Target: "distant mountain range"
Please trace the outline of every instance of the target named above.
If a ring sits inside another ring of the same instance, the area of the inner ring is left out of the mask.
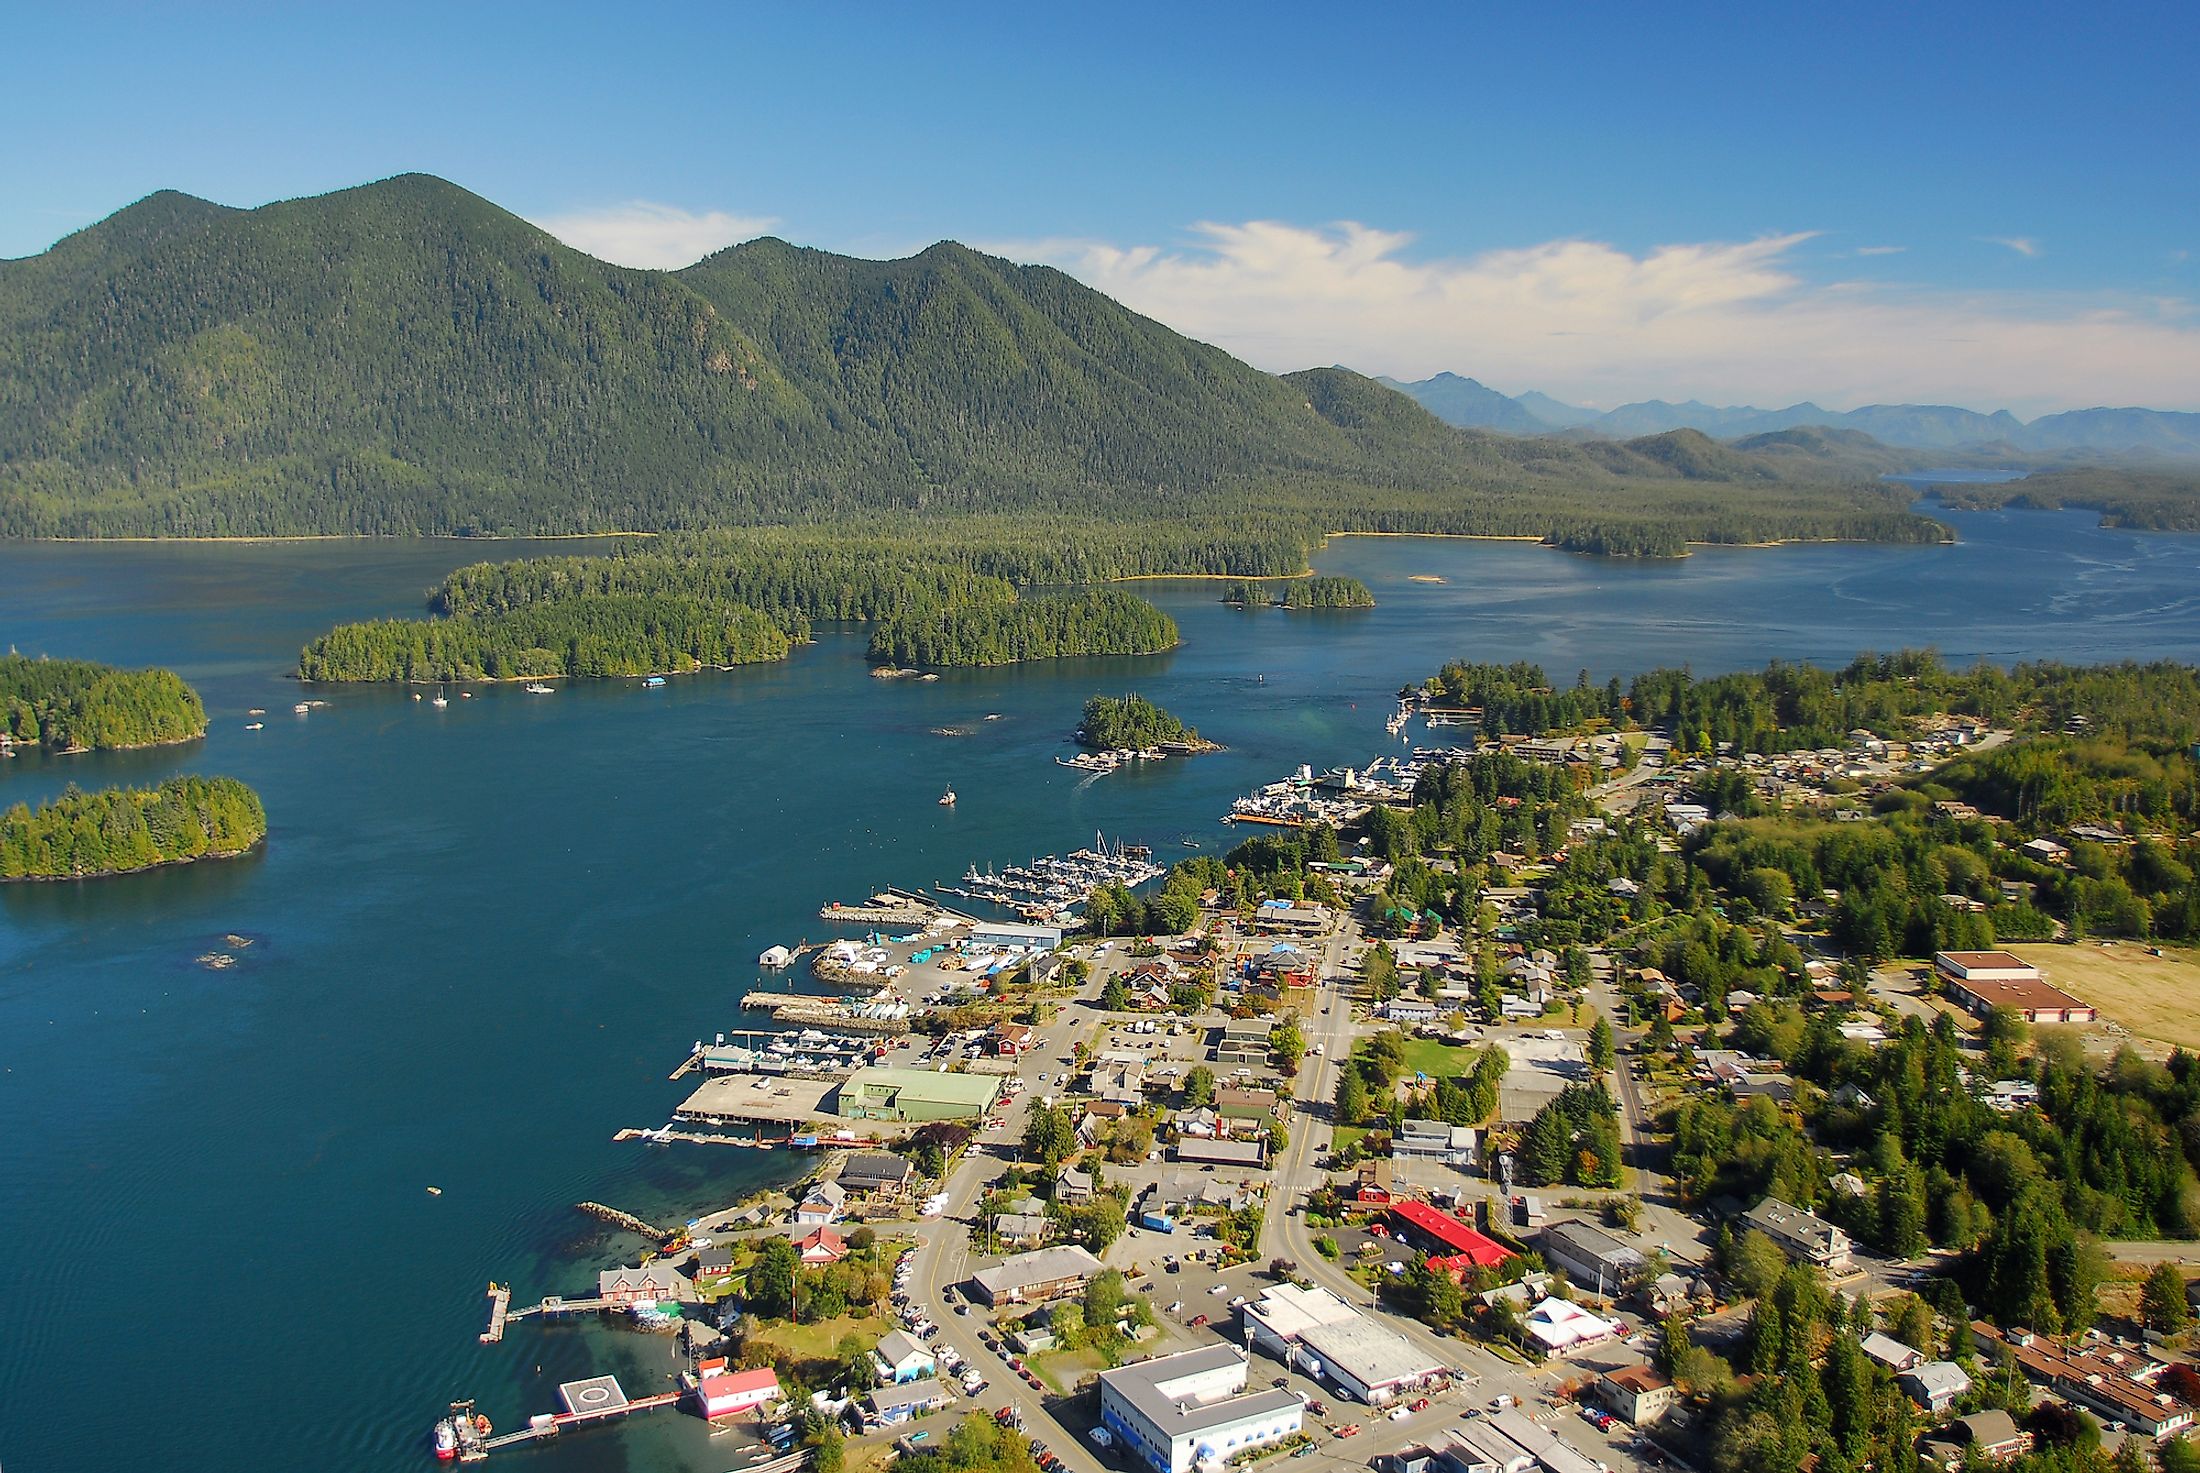
[[[1449,424],[1510,434],[1537,435],[1559,430],[1620,440],[1690,428],[1721,439],[1737,439],[1809,426],[1861,431],[1888,446],[1929,451],[1993,451],[2057,455],[2075,451],[2117,456],[2200,458],[2200,414],[2133,408],[2098,408],[2054,414],[2026,423],[2004,409],[1988,414],[1958,407],[1931,405],[1871,405],[1842,413],[1806,402],[1779,409],[1654,400],[1629,404],[1604,412],[1564,403],[1535,391],[1511,397],[1467,377],[1445,372],[1417,382],[1378,379],[1411,397]]]

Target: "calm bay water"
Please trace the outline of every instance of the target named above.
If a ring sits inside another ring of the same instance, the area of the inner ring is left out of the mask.
[[[512,1280],[518,1300],[579,1290],[636,1244],[600,1234],[569,1205],[588,1197],[669,1222],[791,1170],[783,1156],[612,1144],[615,1128],[660,1124],[686,1089],[664,1079],[693,1039],[733,1025],[762,947],[819,935],[818,904],[1073,848],[1100,831],[1180,856],[1185,836],[1219,849],[1229,798],[1300,763],[1358,762],[1383,748],[1390,693],[1451,657],[1539,660],[1560,680],[1683,662],[1702,672],[1932,643],[1952,660],[2200,658],[2200,538],[2102,532],[2081,512],[1955,516],[1966,541],[1950,548],[1805,547],[1705,552],[1672,565],[1592,562],[1517,543],[1344,538],[1319,560],[1376,588],[1376,610],[1292,615],[1224,610],[1208,582],[1141,584],[1180,621],[1185,645],[1167,656],[952,675],[929,685],[868,679],[859,634],[831,630],[785,665],[675,681],[657,692],[614,681],[538,697],[495,688],[439,711],[396,692],[339,688],[308,718],[286,673],[303,641],[338,619],[411,612],[443,571],[486,554],[479,543],[0,547],[0,645],[178,669],[207,697],[212,733],[184,750],[0,763],[0,803],[41,800],[68,782],[149,781],[179,770],[231,773],[256,785],[271,811],[271,842],[254,858],[102,883],[0,890],[0,1458],[14,1473],[252,1460],[273,1468],[386,1469],[426,1464],[425,1429],[450,1397],[475,1395],[503,1427],[550,1406],[557,1381],[605,1369],[646,1392],[673,1369],[662,1340],[593,1329],[518,1329],[502,1347],[477,1346],[487,1279]],[[1139,688],[1230,747],[1226,754],[1093,780],[1052,764],[1086,695]],[[720,1469],[699,1422],[663,1414],[511,1458],[548,1470]],[[254,938],[227,972],[195,964],[232,932]]]

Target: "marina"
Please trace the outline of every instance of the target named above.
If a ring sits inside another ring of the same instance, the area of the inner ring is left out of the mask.
[[[1150,847],[1139,845],[1110,845],[1096,835],[1096,847],[1076,850],[1066,857],[1049,855],[996,872],[990,868],[981,873],[973,864],[957,885],[935,885],[940,893],[1010,908],[1028,920],[1070,921],[1099,885],[1116,883],[1132,889],[1165,874],[1165,867],[1154,863]]]

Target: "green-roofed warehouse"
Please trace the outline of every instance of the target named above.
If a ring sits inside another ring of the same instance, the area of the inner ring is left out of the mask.
[[[840,1118],[903,1121],[951,1120],[982,1114],[991,1108],[1000,1092],[1002,1081],[994,1076],[885,1067],[859,1069],[838,1087],[835,1109]]]

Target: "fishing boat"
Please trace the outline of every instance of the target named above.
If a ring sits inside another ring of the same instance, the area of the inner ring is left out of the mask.
[[[955,806],[957,800],[956,795],[952,788],[948,788],[937,801],[939,806]]]
[[[532,694],[545,694],[554,693],[554,687],[541,682],[531,682],[524,687],[525,691]]]

